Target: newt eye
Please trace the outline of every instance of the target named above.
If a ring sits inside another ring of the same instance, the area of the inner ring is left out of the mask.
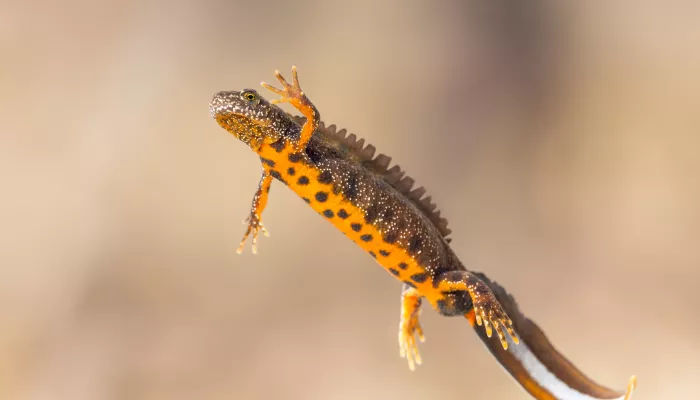
[[[250,102],[254,102],[257,98],[256,94],[252,92],[245,92],[244,94],[243,92],[243,97]]]

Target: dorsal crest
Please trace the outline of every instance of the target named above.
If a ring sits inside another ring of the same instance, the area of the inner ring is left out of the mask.
[[[348,156],[379,176],[415,205],[436,227],[446,241],[451,241],[447,237],[452,231],[447,227],[448,221],[442,217],[440,212],[432,201],[432,196],[425,196],[426,190],[422,186],[414,189],[414,179],[407,175],[398,165],[393,165],[390,169],[391,157],[381,153],[375,156],[376,149],[373,145],[366,143],[364,139],[358,139],[354,133],[348,134],[347,129],[339,129],[334,125],[326,125],[322,121],[316,130],[325,138],[333,143],[341,144],[348,149]],[[305,121],[305,117],[289,115],[297,124],[302,125]]]

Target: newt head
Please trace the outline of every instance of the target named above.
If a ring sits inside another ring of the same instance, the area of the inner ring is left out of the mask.
[[[215,94],[210,103],[210,112],[212,116],[222,127],[255,150],[265,143],[273,143],[279,140],[290,128],[294,124],[283,110],[264,99],[254,89],[247,89],[240,91],[223,91]]]

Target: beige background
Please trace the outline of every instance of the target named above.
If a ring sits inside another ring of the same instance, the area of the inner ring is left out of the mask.
[[[525,311],[543,327],[557,347],[594,379],[620,389],[632,373],[640,375],[637,399],[698,399],[700,368],[700,248],[700,7],[693,1],[560,2],[556,1],[406,1],[302,2],[223,1],[5,2],[0,6],[0,168],[2,175],[0,250],[0,399],[526,399],[494,362],[463,319],[445,319],[426,308],[423,321],[428,340],[422,347],[425,364],[412,374],[398,355],[397,334],[400,285],[279,183],[274,185],[265,218],[272,237],[261,239],[259,256],[234,254],[260,172],[256,156],[217,126],[208,113],[208,102],[215,91],[252,87],[297,63],[303,86],[326,120],[351,129],[393,157],[432,194],[452,224],[455,249],[467,265],[487,273],[514,293]]]

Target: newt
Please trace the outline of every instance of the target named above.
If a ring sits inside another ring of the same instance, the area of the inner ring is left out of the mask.
[[[416,343],[425,339],[419,319],[422,301],[426,301],[442,316],[464,316],[492,354],[521,386],[536,399],[628,399],[636,385],[636,377],[631,377],[626,392],[611,390],[589,379],[555,349],[537,325],[522,314],[515,300],[499,285],[480,273],[468,270],[460,261],[451,246],[450,229],[423,187],[414,188],[414,181],[396,164],[390,168],[391,158],[384,154],[375,155],[375,147],[335,126],[324,124],[316,107],[301,89],[296,67],[292,67],[292,83],[288,82],[279,72],[274,72],[282,88],[262,82],[262,86],[281,97],[268,101],[253,89],[216,92],[210,104],[210,113],[220,126],[250,147],[260,157],[262,172],[249,214],[244,223],[248,226],[236,252],[241,253],[248,237],[252,239],[252,251],[256,253],[259,233],[267,234],[262,218],[273,179],[289,187],[313,209],[365,251],[392,276],[402,282],[400,319],[398,339],[401,356],[407,359],[410,371],[423,362]],[[303,115],[296,116],[285,112],[275,104],[288,102]]]

